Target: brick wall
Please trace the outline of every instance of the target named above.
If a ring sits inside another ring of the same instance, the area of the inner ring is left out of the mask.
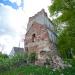
[[[37,23],[33,23],[33,25],[32,26],[26,34],[25,39],[25,47],[28,48],[28,53],[36,51],[35,52],[37,53],[38,57],[38,59],[43,59],[43,56],[41,56],[41,52],[44,51],[45,52],[50,50],[49,47],[49,41],[48,34],[47,30],[45,26]],[[32,39],[33,41],[32,37],[33,34],[35,34],[34,41],[33,43]]]

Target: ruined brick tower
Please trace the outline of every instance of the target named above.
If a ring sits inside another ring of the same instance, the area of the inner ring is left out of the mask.
[[[35,52],[36,52],[36,53],[38,57],[38,61],[35,62],[37,63],[44,64],[46,61],[46,59],[50,59],[51,62],[50,62],[53,67],[58,67],[62,66],[62,62],[61,64],[62,61],[58,55],[56,45],[56,39],[57,37],[55,32],[55,28],[53,24],[48,17],[45,11],[44,10],[43,8],[42,10],[33,16],[29,18],[29,21],[27,27],[27,31],[25,37],[25,51],[29,52],[27,53]]]

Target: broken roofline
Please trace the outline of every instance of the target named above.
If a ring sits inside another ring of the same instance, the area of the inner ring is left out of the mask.
[[[35,18],[40,14],[44,13],[44,16],[46,16],[52,24],[52,25],[56,26],[55,25],[50,19],[45,11],[45,9],[40,10],[42,11],[37,12],[34,16],[30,17],[29,18],[29,22],[33,20]]]

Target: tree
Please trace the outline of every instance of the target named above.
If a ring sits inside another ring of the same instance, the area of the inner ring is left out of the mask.
[[[54,23],[58,24],[57,25],[57,32],[59,27],[63,29],[61,31],[60,29],[58,33],[59,34],[58,37],[58,48],[62,55],[63,57],[65,55],[66,58],[66,53],[67,51],[72,49],[75,54],[75,49],[74,51],[75,47],[75,0],[52,0],[52,4],[53,5],[49,6],[49,12],[50,12],[52,17],[55,16],[57,17],[54,19]],[[63,28],[59,26],[65,24],[65,28],[64,26]],[[61,32],[60,34],[59,32]]]

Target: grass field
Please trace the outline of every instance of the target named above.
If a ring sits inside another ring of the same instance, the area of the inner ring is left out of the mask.
[[[22,66],[18,68],[12,69],[12,70],[0,73],[0,75],[75,75],[75,61],[73,60],[74,61],[70,60],[72,61],[68,60],[68,63],[69,61],[72,65],[72,67],[70,68],[66,68],[62,70],[58,70],[54,71],[52,69],[44,67],[41,67],[33,65],[26,66]]]

